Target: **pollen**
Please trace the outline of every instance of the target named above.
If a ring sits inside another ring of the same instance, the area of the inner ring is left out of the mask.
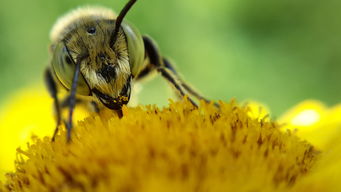
[[[0,185],[0,191],[227,191],[286,191],[293,188],[304,176],[308,175],[320,156],[319,152],[310,144],[301,140],[289,131],[281,131],[277,123],[263,118],[254,118],[249,115],[250,109],[247,105],[241,106],[234,101],[228,103],[220,102],[220,109],[213,104],[201,103],[200,108],[195,108],[187,99],[179,102],[170,102],[169,107],[161,108],[151,105],[134,107],[123,107],[123,116],[120,120],[114,111],[104,110],[97,114],[93,114],[78,123],[73,130],[71,143],[66,143],[65,128],[61,126],[61,133],[57,137],[55,142],[51,142],[51,137],[33,137],[26,149],[18,148],[15,166],[15,171],[7,174],[5,182]]]
[[[120,101],[125,101],[125,102],[129,101],[129,98],[125,96],[120,96]]]

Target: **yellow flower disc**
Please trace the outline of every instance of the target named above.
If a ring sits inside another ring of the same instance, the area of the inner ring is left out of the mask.
[[[123,107],[123,118],[119,119],[114,111],[104,110],[98,114],[94,114],[81,121],[73,128],[71,144],[66,142],[64,128],[53,143],[50,137],[41,138],[34,138],[32,143],[25,149],[18,149],[15,171],[8,174],[5,183],[0,184],[0,190],[9,191],[180,191],[269,191],[280,190],[285,191],[289,189],[309,172],[315,161],[318,154],[313,146],[301,140],[289,132],[281,132],[277,124],[268,120],[252,118],[247,114],[251,111],[248,106],[241,107],[234,102],[228,103],[220,103],[220,110],[212,104],[203,104],[198,108],[194,108],[189,101],[185,100],[181,102],[171,103],[168,108],[160,109],[155,106],[148,106],[132,108]],[[40,112],[24,114],[30,116],[39,116],[38,122],[51,113],[45,115]],[[50,122],[45,125],[50,131],[54,124]],[[34,104],[27,103],[27,107],[34,107]]]

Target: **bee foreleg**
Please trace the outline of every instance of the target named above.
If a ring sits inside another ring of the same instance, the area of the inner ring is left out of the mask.
[[[58,129],[60,124],[61,124],[61,114],[59,102],[57,94],[57,88],[56,83],[53,78],[51,73],[50,68],[47,68],[45,72],[44,78],[45,80],[46,85],[50,94],[54,101],[54,106],[57,118],[57,124],[52,137],[52,141],[54,141],[57,133],[58,133]]]

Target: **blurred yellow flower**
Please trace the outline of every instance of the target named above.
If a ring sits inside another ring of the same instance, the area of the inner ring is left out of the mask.
[[[311,100],[307,100],[299,104],[291,109],[279,119],[279,122],[283,124],[283,129],[287,129],[295,131],[298,136],[310,142],[315,146],[321,149],[327,149],[330,145],[331,140],[341,131],[341,104],[331,108],[327,108],[324,104],[318,101]]]
[[[53,102],[45,90],[40,87],[31,87],[31,88],[20,91],[11,97],[6,104],[2,108],[0,112],[0,176],[0,180],[3,179],[6,172],[14,170],[14,162],[16,155],[16,149],[19,147],[25,147],[27,142],[29,142],[32,135],[40,137],[53,135],[52,134],[55,127],[55,122],[52,108]],[[77,108],[76,119],[83,119],[87,114],[81,108]]]

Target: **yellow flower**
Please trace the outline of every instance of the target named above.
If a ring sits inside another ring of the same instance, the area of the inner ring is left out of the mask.
[[[253,110],[246,106],[239,106],[236,102],[222,103],[219,110],[211,104],[202,104],[197,110],[188,101],[184,100],[180,102],[171,102],[169,107],[161,109],[155,106],[141,106],[133,108],[123,107],[124,118],[119,119],[113,111],[104,110],[97,114],[91,115],[76,125],[72,133],[72,143],[67,144],[64,129],[62,129],[55,142],[51,142],[50,137],[34,137],[32,142],[27,145],[27,149],[18,149],[15,167],[15,171],[6,175],[6,180],[0,186],[0,190],[7,191],[227,191],[282,191],[293,190],[303,179],[309,175],[312,168],[320,156],[313,146],[306,142],[301,140],[289,131],[282,132],[276,123],[264,118],[263,114],[259,114],[259,118],[250,116]],[[43,112],[38,110],[52,104],[47,102],[37,105],[32,102],[27,102],[24,106],[18,105],[15,110],[21,111],[25,108],[36,108],[36,113],[17,113],[16,119],[27,119],[39,117],[36,121],[45,121],[52,114],[48,111]],[[54,122],[38,125],[49,133],[53,132]],[[7,127],[11,126],[15,127],[15,124],[7,124]]]
[[[341,133],[340,129],[334,133],[336,134],[329,141],[329,147],[322,152],[321,157],[314,166],[309,174],[302,178],[302,180],[297,183],[291,191],[300,191],[319,192],[323,191],[324,192],[341,192],[341,187],[340,183],[341,175]]]
[[[308,141],[320,149],[328,149],[331,145],[335,145],[332,141],[334,137],[338,137],[341,131],[341,105],[338,105],[331,108],[327,108],[322,102],[312,100],[308,100],[301,103],[294,107],[285,114],[282,117],[279,122],[283,124],[282,129],[287,129],[295,131],[299,137],[304,139]]]
[[[55,123],[53,116],[53,112],[52,108],[53,102],[44,89],[37,87],[31,87],[31,88],[23,90],[12,96],[10,102],[5,105],[0,112],[0,181],[6,172],[14,170],[14,162],[16,155],[16,148],[20,146],[25,147],[27,142],[28,142],[33,134],[39,137],[48,136],[52,134],[54,129]],[[82,108],[77,108],[76,119],[82,119],[87,115]]]
[[[337,192],[341,191],[340,178],[341,180],[341,117],[341,106],[340,104],[330,108],[326,107],[322,102],[311,100],[303,102],[289,110],[280,120],[284,125],[283,129],[287,129],[294,130],[298,136],[307,140],[313,144],[313,145],[322,150],[321,157],[313,167],[309,174],[308,174],[292,188],[292,191],[307,191],[312,192],[329,191],[333,191]]]

